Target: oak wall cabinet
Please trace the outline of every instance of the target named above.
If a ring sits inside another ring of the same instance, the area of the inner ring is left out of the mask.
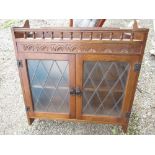
[[[12,32],[16,55],[24,98],[27,116],[30,125],[34,119],[55,119],[81,121],[91,121],[101,123],[118,124],[122,126],[124,132],[126,132],[137,83],[148,33],[148,29],[142,28],[125,29],[95,28],[30,28],[28,22],[26,22],[23,27],[16,27],[12,28]]]

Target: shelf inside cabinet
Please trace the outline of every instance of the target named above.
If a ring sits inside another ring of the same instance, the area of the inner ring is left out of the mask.
[[[56,87],[52,86],[46,86],[42,87],[41,85],[34,85],[31,87],[41,89],[55,89],[53,90],[58,89]],[[66,90],[70,89],[69,88],[68,86],[62,86],[64,87],[60,86],[62,87],[59,86],[59,89]]]
[[[98,91],[104,92],[108,92],[109,90],[109,88],[105,88],[107,87],[98,89]],[[94,91],[96,89],[92,88],[83,88],[84,91]],[[115,89],[112,91],[118,93],[116,92],[120,93],[118,92],[122,93],[123,91],[120,87],[119,89]]]

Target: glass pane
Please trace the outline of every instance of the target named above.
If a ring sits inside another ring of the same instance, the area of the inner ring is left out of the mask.
[[[87,61],[85,62],[84,63],[84,68],[83,89],[83,114],[96,115],[110,115],[114,116],[119,115],[122,106],[122,102],[124,97],[125,87],[128,74],[129,66],[129,64],[125,62],[113,62],[91,61]]]
[[[69,76],[69,70],[68,61],[64,61],[44,60],[28,60],[27,62],[28,66],[28,70],[32,95],[33,100],[34,108],[35,111],[46,112],[50,112],[69,113],[69,79],[68,74]]]

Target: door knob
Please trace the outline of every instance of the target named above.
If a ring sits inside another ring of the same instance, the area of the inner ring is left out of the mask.
[[[76,95],[76,91],[75,88],[70,88],[70,95]]]
[[[81,96],[82,94],[82,92],[78,86],[76,89],[76,95]]]

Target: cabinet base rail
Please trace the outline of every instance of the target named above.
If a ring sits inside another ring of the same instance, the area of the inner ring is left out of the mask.
[[[70,118],[70,116],[68,115],[62,114],[60,117],[60,114],[55,114],[55,115],[47,113],[46,113],[34,112],[36,113],[31,113],[27,115],[28,124],[31,125],[33,124],[31,123],[33,123],[35,119],[44,120],[52,120],[63,121],[80,122],[87,123],[104,124],[108,124],[117,125],[121,126],[124,133],[127,133],[128,127],[128,120],[124,118],[123,120],[121,117],[116,117],[102,116],[98,116],[98,118],[95,118],[89,115],[89,116],[87,115],[83,116],[82,115],[80,119],[74,118]]]

